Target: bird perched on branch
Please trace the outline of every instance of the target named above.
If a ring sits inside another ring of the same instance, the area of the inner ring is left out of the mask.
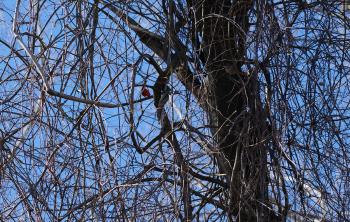
[[[150,92],[145,85],[143,85],[141,91],[142,96],[145,97],[150,97],[151,96]]]

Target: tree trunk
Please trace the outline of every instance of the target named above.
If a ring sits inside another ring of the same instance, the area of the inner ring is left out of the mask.
[[[257,76],[253,73],[249,74],[241,71],[241,67],[244,62],[246,51],[246,33],[249,29],[248,18],[248,12],[252,6],[252,1],[238,1],[234,4],[229,0],[204,0],[200,6],[196,5],[196,21],[200,21],[195,29],[200,31],[195,34],[202,38],[200,48],[201,57],[204,61],[209,78],[208,109],[211,124],[216,127],[212,130],[218,146],[228,161],[228,169],[219,169],[224,173],[231,174],[226,176],[230,185],[228,196],[229,216],[240,221],[272,221],[273,214],[266,208],[267,204],[267,149],[266,116],[262,107],[259,94]]]

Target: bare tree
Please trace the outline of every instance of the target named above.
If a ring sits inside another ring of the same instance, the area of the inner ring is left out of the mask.
[[[122,0],[118,1],[106,0],[17,0],[0,3],[0,155],[0,221],[347,221],[350,216],[349,157],[349,93],[350,77],[349,28],[350,20],[345,1],[331,1],[293,0],[289,1],[237,0]]]

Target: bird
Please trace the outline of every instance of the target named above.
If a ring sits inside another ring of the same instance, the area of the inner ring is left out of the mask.
[[[145,87],[147,86],[143,85],[141,91],[142,96],[145,97],[150,97],[151,96],[150,91]]]

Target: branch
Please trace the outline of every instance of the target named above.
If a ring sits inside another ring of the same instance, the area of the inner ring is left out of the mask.
[[[12,30],[13,34],[15,38],[19,43],[34,64],[35,67],[37,71],[40,75],[43,85],[43,89],[42,90],[50,95],[60,97],[66,99],[83,103],[96,106],[108,108],[114,108],[122,106],[122,104],[113,104],[96,101],[99,99],[109,86],[111,84],[115,81],[115,78],[128,67],[128,65],[123,68],[107,85],[101,93],[97,96],[95,100],[84,99],[77,97],[69,95],[67,95],[61,92],[58,92],[50,88],[50,82],[46,79],[44,70],[39,63],[34,55],[26,46],[17,30],[16,26],[19,12],[19,8],[21,0],[17,0]],[[36,110],[35,113],[37,112]]]
[[[151,32],[145,29],[138,24],[135,20],[128,16],[122,11],[117,8],[110,3],[107,3],[107,1],[103,1],[103,4],[118,17],[123,20],[131,30],[135,32],[143,43],[164,60],[166,60],[168,50],[164,47],[166,43],[165,39],[161,36]],[[108,13],[102,8],[101,11],[114,22],[117,24],[118,22],[115,17],[114,17]]]
[[[114,13],[118,17],[123,20],[131,30],[135,32],[140,39],[143,44],[144,44],[160,57],[163,61],[168,62],[168,47],[166,43],[167,42],[165,38],[161,36],[151,32],[147,30],[141,26],[133,19],[125,14],[125,13],[106,1],[103,1],[104,6]],[[166,64],[176,73],[177,77],[188,90],[200,101],[201,96],[200,89],[200,83],[198,79],[196,79],[186,63],[187,59],[177,53],[171,55],[171,64]],[[175,45],[181,49],[174,51],[180,52],[186,49],[186,47],[178,39],[174,42],[178,43]],[[118,22],[115,17],[114,17],[108,13],[102,8],[101,11],[115,23],[118,24]]]

